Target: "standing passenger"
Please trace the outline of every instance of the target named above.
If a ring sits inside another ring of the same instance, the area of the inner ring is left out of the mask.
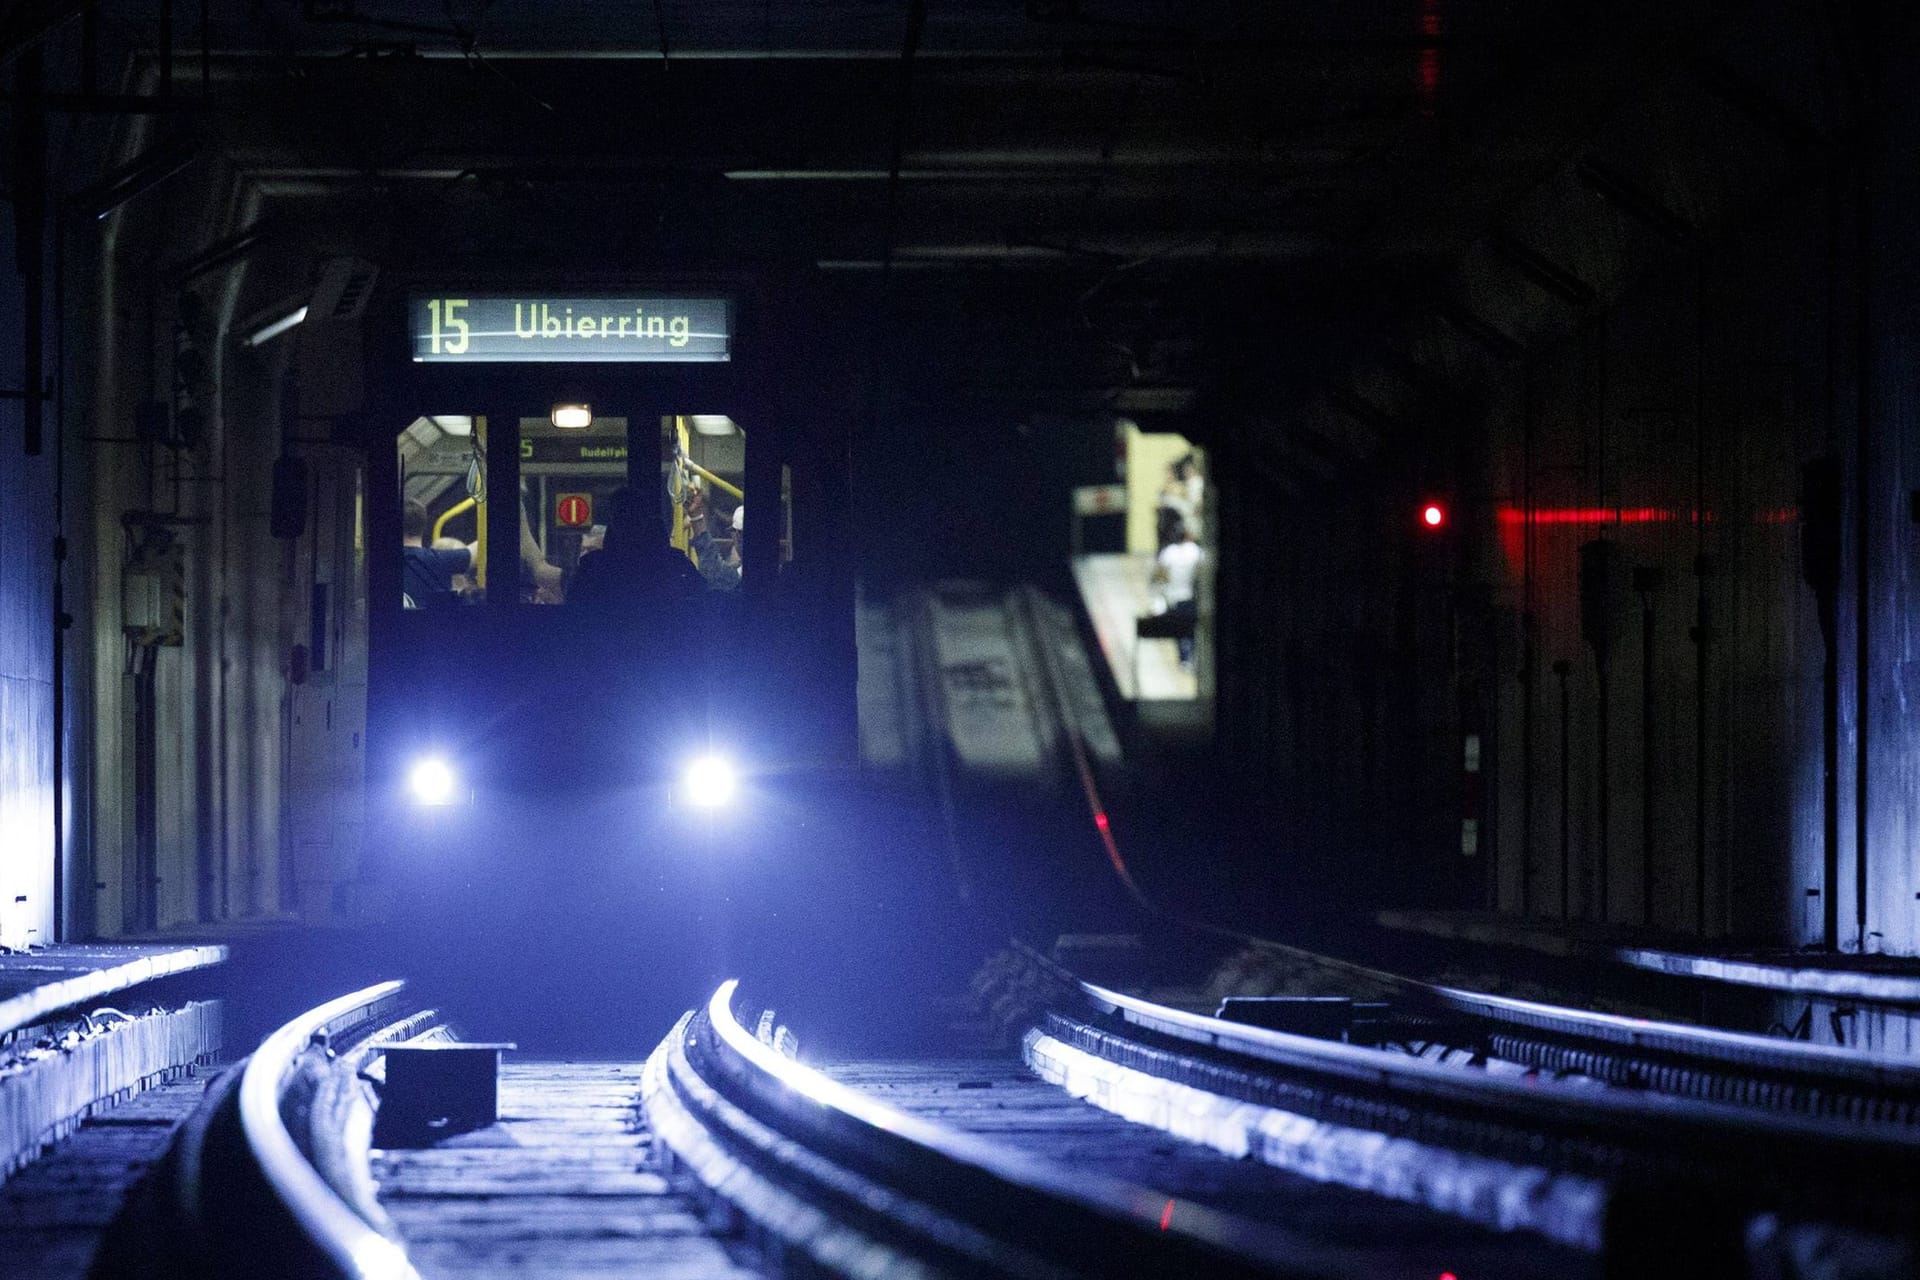
[[[1160,551],[1152,579],[1163,586],[1163,596],[1167,603],[1166,614],[1179,620],[1184,630],[1177,640],[1181,665],[1185,669],[1192,670],[1194,649],[1193,629],[1197,621],[1195,590],[1198,569],[1204,554],[1196,541],[1193,526],[1183,522],[1174,541]]]
[[[1191,454],[1170,464],[1157,500],[1156,525],[1158,549],[1163,550],[1168,546],[1178,542],[1182,525],[1193,524],[1197,519],[1197,510],[1192,501],[1189,477]]]
[[[628,488],[622,488],[607,498],[607,526],[602,550],[580,562],[568,595],[569,603],[598,611],[614,620],[639,620],[649,609],[695,598],[704,588],[703,580],[691,562],[668,543],[663,520]]]
[[[456,543],[451,547],[423,545],[431,529],[431,518],[425,504],[409,498],[405,504],[403,515],[403,590],[407,606],[414,608],[437,608],[454,604],[454,578],[472,571],[474,563],[473,545]]]

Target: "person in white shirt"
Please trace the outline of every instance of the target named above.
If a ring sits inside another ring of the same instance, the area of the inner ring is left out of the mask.
[[[1152,581],[1161,585],[1167,614],[1180,620],[1187,628],[1177,641],[1182,667],[1192,669],[1194,647],[1192,625],[1197,619],[1195,587],[1199,566],[1205,554],[1197,543],[1191,523],[1182,522],[1177,538],[1159,551]]]

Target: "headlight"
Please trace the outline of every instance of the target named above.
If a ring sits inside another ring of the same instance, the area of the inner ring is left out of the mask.
[[[681,796],[692,806],[705,809],[716,809],[728,803],[736,792],[738,783],[737,774],[731,762],[719,755],[707,754],[698,757],[689,762],[682,774]]]
[[[439,807],[453,804],[457,800],[458,778],[447,761],[437,755],[419,758],[413,765],[408,776],[409,788],[416,803],[428,807]]]

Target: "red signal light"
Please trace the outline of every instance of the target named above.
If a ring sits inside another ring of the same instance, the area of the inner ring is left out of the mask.
[[[1444,525],[1447,519],[1445,508],[1438,503],[1428,502],[1421,511],[1421,520],[1424,526],[1430,529],[1438,529]]]

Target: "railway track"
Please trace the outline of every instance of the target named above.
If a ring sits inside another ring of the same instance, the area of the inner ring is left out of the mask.
[[[1321,991],[1386,1004],[1418,1043],[1453,1049],[1469,1061],[1514,1063],[1550,1076],[1577,1076],[1620,1088],[1847,1122],[1904,1125],[1920,1124],[1920,1059],[1862,1053],[1831,1046],[1507,997],[1438,984],[1177,915],[1161,906],[1131,876],[1098,781],[1110,734],[1103,725],[1085,726],[1085,680],[1071,678],[1060,656],[1062,644],[1041,639],[1052,634],[1048,602],[1032,587],[1023,587],[1007,596],[1010,628],[1027,638],[1019,647],[1031,668],[1024,682],[1047,712],[1049,736],[1062,744],[1062,766],[1085,808],[1107,861],[1146,921],[1183,937],[1258,949],[1303,972],[1317,975]]]
[[[380,1109],[389,1049],[453,1043],[453,1031],[437,1011],[415,1007],[398,981],[343,995],[288,1022],[213,1084],[108,1240],[111,1275],[308,1280],[432,1280],[437,1277],[639,1274],[734,1280],[760,1273],[749,1250],[713,1226],[652,1167],[638,1107],[639,1064],[516,1063],[499,1082],[503,1114],[493,1125],[441,1131],[411,1123],[383,1136]]]
[[[840,1061],[817,1067],[796,1061],[768,1016],[743,1018],[737,985],[729,982],[681,1022],[649,1061],[644,1092],[656,1139],[685,1174],[749,1226],[769,1257],[857,1277],[990,1275],[1027,1277],[1166,1276],[1430,1277],[1457,1268],[1459,1274],[1572,1277],[1598,1273],[1594,1254],[1551,1242],[1523,1241],[1317,1179],[1233,1158],[1104,1113],[1030,1075],[1017,1060],[987,1056]]]
[[[514,1063],[502,1078],[499,1123],[375,1149],[384,1052],[452,1036],[439,1015],[410,1007],[398,982],[346,995],[290,1021],[211,1090],[150,1188],[144,1249],[123,1231],[116,1257],[149,1257],[154,1275],[253,1276],[270,1256],[277,1275],[356,1279],[626,1272],[726,1278],[810,1270],[844,1276],[1281,1276],[1296,1277],[1875,1276],[1913,1273],[1920,1138],[1898,1126],[1836,1126],[1720,1104],[1465,1071],[1410,1056],[1207,1018],[1079,982],[1046,967],[1005,977],[1030,1007],[1015,1055],[957,1041],[947,1056],[801,1062],[793,1035],[727,983],[680,1022],[644,1063]]]
[[[1909,1275],[1914,1270],[1920,1139],[1896,1126],[1836,1127],[1718,1104],[1466,1072],[1417,1059],[1193,1015],[1085,984],[1051,991],[1021,1038],[1021,1064],[992,1059],[859,1061],[807,1066],[781,1050],[768,1018],[754,1032],[731,983],[681,1023],[649,1062],[644,1093],[659,1143],[691,1178],[750,1226],[772,1252],[847,1275],[1580,1275],[1726,1276]],[[1118,1119],[1103,1130],[1072,1102],[1081,1099]],[[1142,1135],[1158,1131],[1180,1141],[1156,1152]]]

